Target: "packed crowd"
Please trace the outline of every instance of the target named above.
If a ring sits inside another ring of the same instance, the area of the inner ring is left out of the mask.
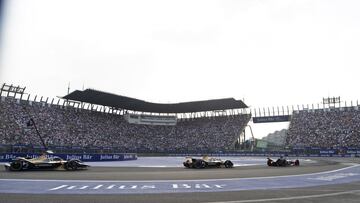
[[[121,148],[125,152],[175,152],[198,151],[219,151],[231,148],[241,132],[250,120],[250,115],[239,115],[215,117],[208,117],[196,118],[185,120],[179,120],[176,126],[168,126],[131,124],[126,121],[122,115],[104,113],[69,107],[51,106],[42,103],[34,102],[30,105],[27,101],[20,101],[10,98],[3,98],[0,102],[0,144],[19,145],[42,145],[33,127],[28,125],[31,116],[34,120],[46,144],[50,146],[111,147]]]
[[[326,111],[323,109],[312,111],[303,110],[293,114],[290,125],[286,141],[287,145],[296,146],[334,148],[349,147],[360,147],[360,110],[353,108],[355,107],[342,108],[344,109],[337,108]]]

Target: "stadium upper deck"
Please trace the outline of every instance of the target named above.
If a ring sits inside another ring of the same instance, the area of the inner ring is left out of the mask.
[[[187,102],[171,104],[166,104],[152,103],[141,100],[136,99],[104,92],[91,89],[87,89],[83,91],[77,90],[63,97],[64,99],[106,106],[122,109],[131,110],[141,112],[164,113],[188,113],[195,112],[212,111],[221,110],[236,109],[249,108],[243,101],[232,98],[218,99],[202,101]]]

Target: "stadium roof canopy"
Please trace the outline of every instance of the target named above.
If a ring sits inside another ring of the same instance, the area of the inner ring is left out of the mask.
[[[168,104],[152,103],[141,100],[113,94],[95,90],[91,89],[87,89],[83,91],[77,90],[63,97],[65,99],[82,102],[112,107],[120,109],[130,110],[142,112],[163,113],[185,113],[207,111],[211,111],[233,109],[239,109],[248,107],[243,101],[232,98],[219,99],[200,101],[178,103]]]

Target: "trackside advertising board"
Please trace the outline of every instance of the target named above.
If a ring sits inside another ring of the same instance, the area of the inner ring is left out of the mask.
[[[253,117],[253,123],[263,123],[280,122],[286,122],[290,121],[290,115],[283,115],[279,116],[274,116],[258,117]]]
[[[48,155],[49,157],[56,156],[57,156],[65,160],[72,159],[78,159],[85,162],[98,161],[119,161],[136,160],[137,158],[137,154],[133,153],[126,153],[122,154],[60,154]],[[7,162],[18,157],[23,157],[36,158],[40,156],[40,154],[26,153],[4,153],[0,154],[0,162]]]

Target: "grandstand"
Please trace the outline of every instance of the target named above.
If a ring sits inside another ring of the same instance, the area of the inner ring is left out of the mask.
[[[292,115],[291,123],[290,125],[286,142],[288,146],[292,146],[296,148],[303,147],[336,148],[360,147],[360,112],[358,106],[351,106],[353,107],[330,108],[311,110],[304,110],[296,112]]]
[[[4,84],[2,90],[2,95],[0,105],[0,144],[17,148],[33,148],[41,144],[34,132],[32,126],[27,126],[30,116],[34,118],[46,144],[57,149],[71,148],[80,150],[87,149],[116,149],[117,152],[216,152],[233,149],[238,138],[251,118],[250,114],[243,114],[241,109],[248,107],[242,101],[233,99],[223,99],[173,104],[155,104],[135,99],[94,90],[76,91],[65,96],[56,103],[46,101],[41,97],[40,101],[23,99],[24,91],[20,92],[12,87],[10,88]],[[102,106],[101,111],[97,109],[100,104]]]
[[[316,153],[324,149],[335,149],[339,152],[349,149],[358,149],[360,145],[360,117],[359,104],[347,106],[331,104],[317,108],[303,105],[303,109],[299,109],[279,108],[261,112],[255,110],[253,119],[251,111],[243,101],[231,98],[170,104],[158,104],[90,89],[82,91],[77,90],[55,101],[48,98],[30,99],[30,95],[25,96],[25,88],[4,84],[0,91],[1,96],[0,105],[0,143],[3,147],[0,150],[38,150],[40,143],[32,126],[27,126],[30,116],[34,118],[47,145],[58,150],[70,150],[77,153],[88,152],[138,152],[191,153],[232,152],[239,149],[244,149],[239,142],[246,143],[244,131],[252,117],[254,123],[291,121],[284,146],[288,149],[303,150],[310,149]],[[262,147],[261,151],[272,150],[268,147]]]

